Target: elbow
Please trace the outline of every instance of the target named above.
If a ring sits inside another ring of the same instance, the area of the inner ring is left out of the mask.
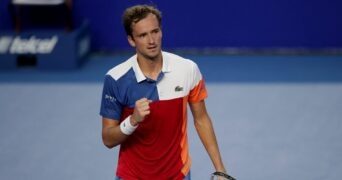
[[[110,149],[114,148],[117,144],[115,144],[112,142],[107,141],[109,140],[103,139],[103,144],[109,149]]]
[[[202,119],[198,119],[194,121],[194,124],[195,128],[199,128],[203,126],[204,126],[204,121]]]
[[[117,146],[116,144],[108,143],[104,142],[104,145],[109,149],[111,149]]]
[[[204,128],[212,127],[212,123],[210,118],[208,117],[210,116],[206,116],[206,118],[198,118],[194,121],[194,125],[197,130]]]
[[[110,129],[106,130],[103,130],[102,135],[102,141],[105,146],[109,149],[113,148],[120,144],[122,141],[120,136],[115,134],[116,133],[111,132],[111,134],[109,131]]]
[[[104,142],[104,145],[109,149],[111,149],[116,146],[109,144],[105,144]]]

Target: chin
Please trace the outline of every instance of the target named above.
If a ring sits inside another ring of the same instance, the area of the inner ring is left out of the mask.
[[[146,54],[146,58],[147,57],[150,59],[157,59],[159,56],[160,58],[161,52],[160,50],[152,53],[150,53]]]

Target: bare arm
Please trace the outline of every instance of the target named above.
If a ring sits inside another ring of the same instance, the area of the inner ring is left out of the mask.
[[[194,119],[195,127],[200,138],[212,162],[216,170],[217,171],[222,172],[226,172],[224,165],[222,161],[218,146],[218,145],[213,127],[211,120],[208,114],[206,108],[205,103],[204,101],[200,101],[200,102],[192,104],[190,104],[190,106]]]
[[[123,134],[120,129],[120,125],[118,120],[111,119],[107,118],[102,118],[102,139],[105,146],[109,148],[112,148],[122,143],[128,136],[128,135]]]

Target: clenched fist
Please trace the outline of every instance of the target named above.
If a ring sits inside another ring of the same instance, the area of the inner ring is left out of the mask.
[[[142,98],[142,99],[137,100],[135,104],[134,111],[131,117],[131,123],[134,127],[135,126],[144,121],[146,115],[150,114],[150,108],[149,104],[153,101],[146,98]]]

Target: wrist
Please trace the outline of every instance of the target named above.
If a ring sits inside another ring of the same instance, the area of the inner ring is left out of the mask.
[[[219,177],[217,176],[223,177],[228,180],[237,180],[235,178],[224,172],[221,172],[217,171],[213,173],[212,174],[211,180],[212,179],[213,180],[214,178],[215,177]]]
[[[132,126],[136,126],[139,125],[139,122],[135,120],[134,116],[129,116],[130,118],[130,123]]]
[[[222,162],[218,165],[216,166],[215,167],[216,172],[220,172],[227,173],[227,171],[225,167]]]
[[[120,129],[122,133],[126,135],[130,135],[135,131],[138,126],[138,125],[133,126],[131,123],[131,116],[128,116],[127,118],[120,123]]]

